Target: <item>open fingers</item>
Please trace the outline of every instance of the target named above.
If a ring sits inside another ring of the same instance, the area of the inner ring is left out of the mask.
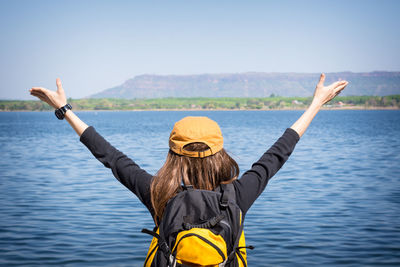
[[[46,96],[45,96],[41,93],[31,92],[31,95],[36,97],[45,102],[46,102],[47,99]]]
[[[50,91],[48,89],[41,87],[32,87],[30,91],[33,92],[40,92],[44,94],[48,94]]]
[[[35,96],[41,100],[41,101],[46,102],[46,99],[44,97],[40,96]]]
[[[335,92],[338,87],[343,85],[347,83],[347,81],[338,81],[334,82],[328,86],[328,88],[333,89]]]
[[[39,96],[48,98],[48,96],[44,93],[40,91],[31,89],[30,92],[31,95],[35,96]]]
[[[343,81],[335,81],[337,82],[333,82],[333,83],[329,85],[329,87],[334,89],[338,87],[342,82]]]
[[[38,96],[46,97],[46,93],[45,95],[44,93],[39,91],[35,91],[31,90],[30,93],[31,91],[31,95]]]
[[[46,88],[40,87],[32,87],[31,90],[36,91],[41,91],[42,92],[46,90]]]
[[[48,99],[48,98],[45,94],[37,92],[31,92],[31,95],[37,97],[43,101],[47,101]]]
[[[345,81],[343,82],[334,89],[335,94],[339,94],[347,85],[348,83],[349,82]]]

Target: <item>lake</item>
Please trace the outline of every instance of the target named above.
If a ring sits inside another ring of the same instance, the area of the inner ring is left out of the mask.
[[[254,251],[248,251],[248,266],[400,266],[400,110],[343,110],[333,111],[323,110],[316,117],[287,162],[275,176],[247,214],[245,222],[246,244],[255,246]],[[115,179],[110,171],[93,157],[66,122],[57,120],[52,112],[1,112],[0,117],[0,153],[4,156],[0,168],[0,265],[5,266],[142,266],[152,237],[140,232],[142,228],[153,228],[152,218],[136,197]],[[242,173],[249,168],[302,113],[302,111],[134,111],[130,112],[76,112],[84,121],[92,126],[112,144],[136,161],[141,167],[154,174],[162,165],[168,151],[168,138],[174,123],[185,116],[207,116],[217,121],[223,132],[226,150],[237,160]]]

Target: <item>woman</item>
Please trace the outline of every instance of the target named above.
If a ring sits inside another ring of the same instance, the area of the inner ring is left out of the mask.
[[[55,108],[57,117],[61,119],[65,118],[80,137],[81,142],[86,145],[95,157],[107,167],[112,169],[114,176],[137,196],[148,209],[154,219],[156,226],[160,225],[168,202],[172,199],[181,191],[183,187],[191,185],[194,189],[214,190],[221,185],[226,184],[233,185],[236,203],[244,217],[250,207],[265,188],[269,180],[282,166],[291,154],[296,144],[320,109],[322,105],[331,100],[347,86],[348,81],[338,81],[324,87],[325,75],[321,74],[319,82],[316,87],[312,103],[302,115],[276,142],[251,168],[238,179],[239,169],[237,163],[223,150],[223,140],[221,132],[217,123],[205,117],[187,117],[176,123],[171,133],[169,143],[170,149],[165,163],[155,176],[149,174],[130,159],[111,145],[91,127],[87,125],[76,116],[67,104],[66,97],[60,79],[56,79],[57,91],[52,91],[39,87],[30,88],[30,93]],[[152,259],[148,261],[150,249],[145,265],[150,266]],[[246,261],[242,259],[244,267]],[[241,252],[245,258],[245,252]],[[222,263],[226,263],[227,259]]]

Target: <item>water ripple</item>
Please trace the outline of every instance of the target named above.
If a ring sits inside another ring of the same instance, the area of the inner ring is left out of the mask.
[[[246,243],[257,247],[248,256],[249,266],[400,266],[400,167],[400,111],[321,111],[307,131],[289,160],[248,212],[245,223]],[[88,152],[68,125],[55,120],[52,113],[25,112],[21,113],[0,113],[0,152],[4,155],[0,170],[0,266],[142,266],[151,237],[140,233],[141,228],[152,228],[153,224],[146,208],[126,189]],[[174,122],[187,115],[206,115],[220,123],[225,139],[225,147],[238,161],[242,173],[251,166],[285,129],[301,115],[301,111],[218,112],[79,112],[83,120],[94,126],[114,145],[151,173],[155,173],[164,161],[168,150],[168,137]]]

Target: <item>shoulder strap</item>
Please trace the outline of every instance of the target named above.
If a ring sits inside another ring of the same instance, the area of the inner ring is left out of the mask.
[[[222,207],[227,207],[228,203],[229,200],[234,201],[236,204],[236,195],[234,185],[231,183],[227,184],[221,184],[220,187],[221,194],[222,194],[220,203]],[[243,263],[245,267],[247,264],[240,254],[239,250],[239,242],[244,228],[244,224],[243,223],[244,219],[241,213],[241,217],[240,226],[237,233],[236,239],[234,240],[233,249],[230,254],[229,254],[227,259],[226,262],[229,263],[235,259],[237,253],[240,256]],[[252,249],[255,247],[251,246],[245,247],[247,248]]]
[[[229,200],[236,202],[236,198],[235,189],[232,183],[228,183],[230,184],[220,184],[221,195],[220,204],[223,207],[227,207],[228,205]]]

